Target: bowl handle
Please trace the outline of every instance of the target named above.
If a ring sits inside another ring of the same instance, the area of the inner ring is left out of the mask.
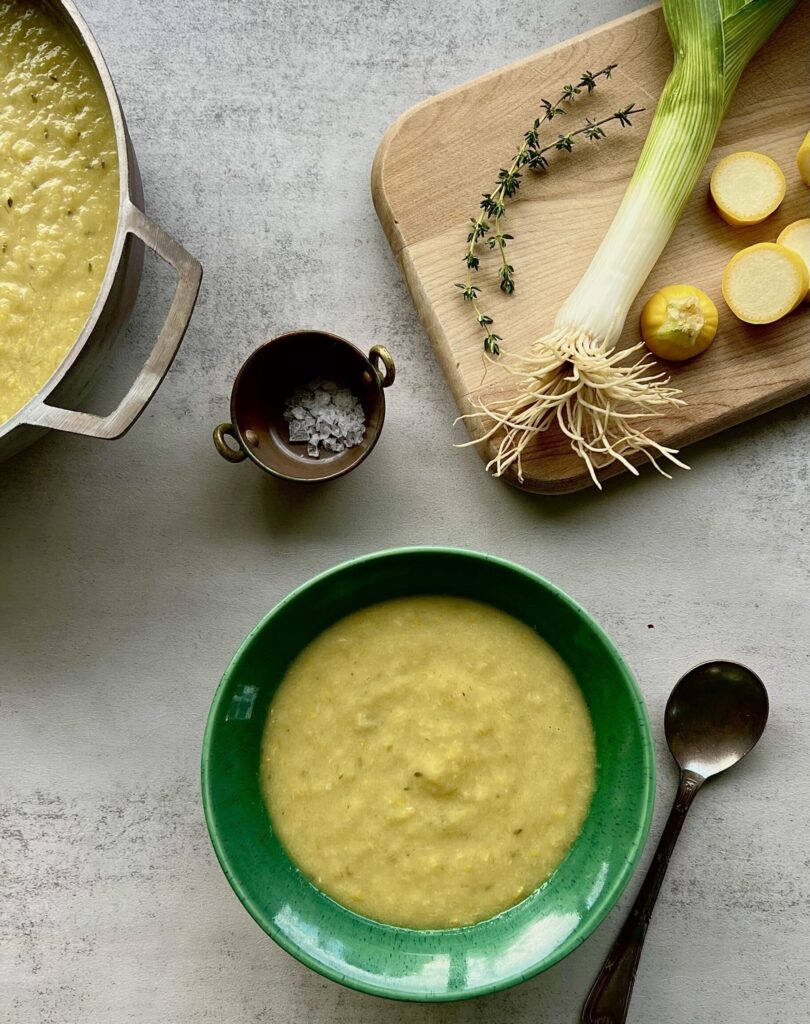
[[[121,436],[133,425],[153,396],[169,369],[187,329],[200,287],[202,268],[199,262],[137,207],[129,202],[123,213],[126,232],[138,237],[163,260],[172,266],[177,274],[177,282],[171,306],[157,340],[138,376],[115,410],[105,417],[83,412],[63,409],[43,402],[26,413],[26,423],[104,439],[113,439]]]
[[[388,349],[381,345],[375,345],[370,349],[368,357],[375,369],[380,379],[380,383],[383,388],[387,388],[393,384],[395,379],[396,373],[394,361]],[[379,364],[381,361],[383,365],[385,372],[384,374],[380,373]]]

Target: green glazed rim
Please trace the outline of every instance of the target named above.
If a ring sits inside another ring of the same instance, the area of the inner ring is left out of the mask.
[[[202,747],[201,782],[206,823],[217,858],[234,892],[260,927],[291,955],[326,978],[366,993],[394,999],[427,1002],[455,1001],[496,992],[533,977],[566,957],[596,929],[618,900],[640,859],[650,827],[655,797],[655,758],[648,714],[640,691],[626,663],[601,627],[577,602],[538,574],[499,557],[457,548],[424,546],[384,550],[352,559],[315,576],[282,599],[248,634],[223,675],[209,711]],[[426,593],[458,594],[500,607],[531,625],[569,662],[587,700],[597,740],[597,788],[581,835],[552,876],[522,902],[491,919],[464,928],[422,931],[385,925],[353,913],[316,889],[294,866],[275,837],[258,785],[258,741],[272,694],[291,661],[309,640],[350,611],[393,596]],[[498,591],[507,579],[514,589],[564,620],[565,628],[557,636],[524,607],[509,609],[510,591]],[[542,946],[544,936],[535,937],[536,927],[565,920],[568,930],[533,958],[526,945]],[[418,978],[422,963],[447,959],[447,979],[432,986]],[[601,681],[584,686],[574,661],[596,657]],[[422,587],[419,577],[408,583],[410,562],[421,568],[434,560],[443,570]],[[251,659],[264,645],[281,661],[252,676]],[[298,605],[313,609],[297,640],[289,635],[299,629],[299,619],[283,620]],[[485,976],[471,982],[468,969],[471,949]],[[279,888],[285,892],[284,913],[269,907]],[[249,740],[235,740],[235,724],[251,730]],[[485,580],[479,591],[478,576],[463,576],[474,566]],[[278,618],[283,624],[270,646],[268,639]],[[489,575],[499,596],[488,599]],[[613,687],[609,695],[599,690],[602,681]],[[264,885],[257,883],[254,872],[265,872]],[[405,961],[417,974],[396,969]],[[365,599],[354,601],[356,589],[364,590]],[[239,681],[243,676],[257,681],[255,687]],[[360,963],[367,950],[371,968]],[[287,926],[293,909],[297,925]],[[569,914],[553,913],[562,904]],[[255,770],[246,766],[255,754]]]

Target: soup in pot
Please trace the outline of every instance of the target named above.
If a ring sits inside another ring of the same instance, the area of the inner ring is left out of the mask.
[[[78,337],[93,308],[108,264],[117,225],[119,198],[119,169],[113,121],[103,86],[88,55],[69,30],[40,3],[0,0],[0,425],[11,417],[48,381]]]

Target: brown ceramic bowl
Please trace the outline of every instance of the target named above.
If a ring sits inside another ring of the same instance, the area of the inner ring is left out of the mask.
[[[267,342],[252,353],[240,370],[234,382],[230,403],[231,422],[219,424],[213,431],[215,447],[221,456],[232,463],[248,458],[271,475],[291,481],[314,482],[329,480],[344,475],[364,460],[376,444],[382,429],[385,413],[384,389],[394,383],[395,367],[389,352],[382,346],[374,345],[367,356],[342,337],[319,331],[300,331],[284,334]],[[307,456],[305,444],[290,442],[288,424],[283,415],[287,398],[315,378],[323,378],[353,392],[362,403],[366,424],[365,434],[360,444],[339,453],[321,451],[318,459]]]

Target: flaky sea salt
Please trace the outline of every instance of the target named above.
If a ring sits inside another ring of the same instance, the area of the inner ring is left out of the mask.
[[[291,443],[306,443],[308,456],[319,459],[321,449],[328,452],[339,453],[360,443],[365,435],[365,416],[359,399],[348,389],[338,387],[333,381],[315,379],[305,387],[299,389],[286,400],[283,414],[289,428],[289,439]]]

